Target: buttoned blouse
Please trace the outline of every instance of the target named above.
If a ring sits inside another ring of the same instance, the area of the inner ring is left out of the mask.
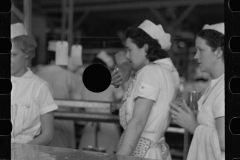
[[[13,128],[11,135],[11,139],[12,143],[16,142],[17,143],[26,143],[30,141],[35,137],[41,133],[41,125],[40,116],[52,111],[53,111],[59,108],[54,101],[51,91],[51,87],[48,83],[32,73],[33,72],[29,69],[22,77],[17,77],[11,76],[12,87],[11,98],[11,120]]]

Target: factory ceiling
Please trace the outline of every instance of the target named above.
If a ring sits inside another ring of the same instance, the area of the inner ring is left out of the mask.
[[[69,25],[68,21],[71,7],[71,2],[73,2],[72,9],[73,16],[72,23],[73,32],[76,33],[80,31],[82,36],[89,36],[106,37],[104,36],[117,37],[120,31],[121,31],[132,25],[136,25],[140,23],[145,19],[149,19],[155,23],[163,25],[164,29],[171,33],[181,30],[186,30],[195,33],[200,30],[203,25],[207,23],[216,23],[224,20],[224,0],[32,0],[32,10],[33,14],[38,14],[43,16],[46,18],[48,27],[57,29],[57,28],[61,30],[63,22]],[[12,0],[13,4],[21,11],[24,5],[23,0]],[[65,16],[65,22],[64,19],[64,14]],[[66,30],[66,35],[68,31]]]

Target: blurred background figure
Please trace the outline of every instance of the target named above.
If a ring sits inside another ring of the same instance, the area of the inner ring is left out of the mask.
[[[78,66],[73,72],[78,75],[82,77],[83,74],[85,69],[89,66],[85,64],[81,65],[83,66]]]
[[[50,83],[53,88],[54,98],[59,99],[74,99],[78,100],[81,99],[80,88],[82,87],[78,84],[82,81],[81,80],[80,76],[75,74],[65,66],[61,66],[55,65],[55,63],[54,59],[49,59],[48,62],[48,64],[44,66],[41,66],[36,73],[38,75]]]
[[[182,93],[182,98],[184,98],[187,103],[188,101],[188,92],[194,91],[198,92],[201,95],[203,95],[206,89],[210,84],[211,79],[210,75],[206,72],[200,72],[202,71],[198,68],[200,67],[193,66],[189,66],[192,67],[193,67],[193,71],[190,75],[192,76],[187,80],[189,81],[184,82],[184,86]]]
[[[119,129],[119,125],[113,123],[95,122],[87,122],[86,126],[84,127],[82,135],[79,146],[79,150],[85,148],[89,146],[96,147],[100,147],[105,149],[107,154],[108,153],[113,154],[117,149],[118,142],[120,137]],[[120,101],[123,96],[124,92],[123,92],[122,88],[115,89],[111,84],[105,91],[99,93],[95,93],[88,90],[87,88],[83,87],[82,94],[82,98],[83,100],[92,101],[96,101],[115,102]],[[113,69],[114,65],[114,61],[112,57],[108,55],[105,51],[102,51],[93,59],[92,64],[101,64],[105,66],[110,70]],[[91,109],[87,108],[86,111],[88,112],[109,113],[110,113],[110,110],[96,109]]]
[[[97,63],[103,64],[104,65],[110,70],[112,70],[114,68],[115,64],[114,60],[105,50],[101,50],[96,56],[93,61],[92,64]],[[103,62],[105,63],[102,63]]]
[[[47,81],[52,87],[53,91],[53,95],[54,99],[78,100],[82,99],[81,98],[81,76],[75,74],[65,66],[59,66],[55,65],[55,53],[49,53],[48,56],[48,63],[47,65],[38,67],[36,74],[40,77]],[[68,120],[55,120],[54,124],[55,128],[54,138],[53,139],[49,146],[71,148],[75,149],[76,147],[75,129],[74,125],[74,121]],[[72,110],[66,109],[61,109],[61,108],[58,110],[65,111],[70,111]]]

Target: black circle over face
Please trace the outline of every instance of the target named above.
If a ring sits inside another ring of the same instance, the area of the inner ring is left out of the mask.
[[[111,81],[111,74],[109,70],[104,65],[100,64],[93,64],[89,66],[88,66],[85,70],[83,74],[83,83],[87,89],[93,92],[97,93],[105,91],[110,85]]]

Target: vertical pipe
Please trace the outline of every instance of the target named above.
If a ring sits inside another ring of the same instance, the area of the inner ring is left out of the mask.
[[[32,0],[24,0],[24,9],[23,7],[24,13],[23,22],[27,33],[28,35],[32,35]],[[28,60],[26,64],[27,67],[31,68],[31,60]]]
[[[68,15],[68,38],[69,50],[69,54],[70,54],[72,43],[73,45],[73,23],[74,9],[74,5],[73,7],[74,3],[74,0],[69,0]]]
[[[61,40],[64,40],[65,36],[65,32],[66,18],[66,0],[62,0],[62,29],[61,36]]]
[[[28,35],[32,35],[32,0],[24,0],[24,25]]]

